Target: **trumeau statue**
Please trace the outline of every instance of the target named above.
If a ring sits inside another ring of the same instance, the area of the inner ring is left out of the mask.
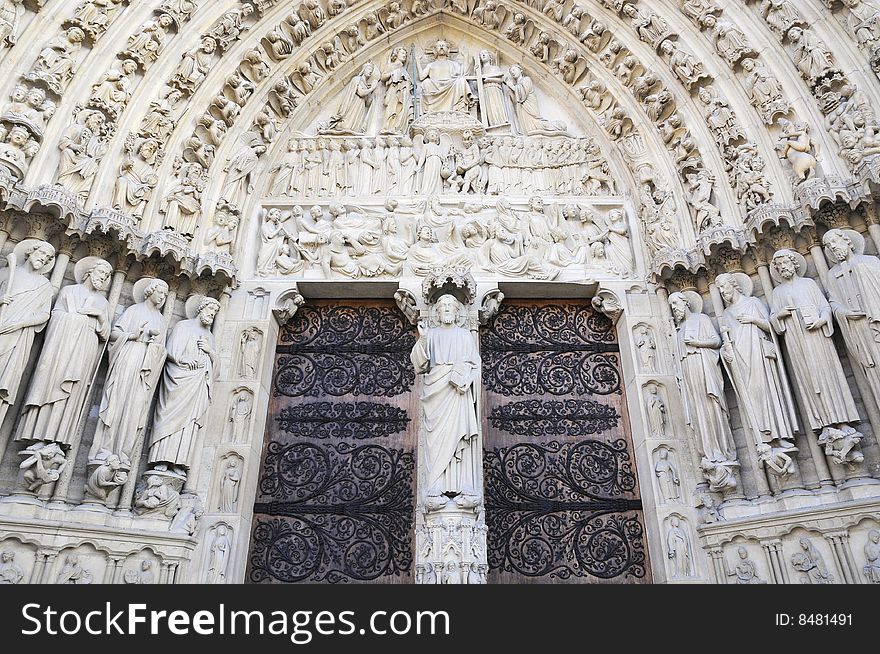
[[[720,274],[714,281],[727,307],[719,320],[723,342],[721,356],[735,389],[745,424],[749,427],[753,441],[757,444],[767,444],[791,447],[789,441],[798,430],[793,400],[787,385],[784,367],[772,330],[769,310],[763,302],[752,295],[753,287],[752,280],[743,273]]]
[[[831,308],[840,327],[848,350],[854,364],[858,363],[865,375],[876,401],[880,403],[880,345],[877,340],[877,335],[880,330],[880,258],[864,254],[865,244],[864,237],[854,230],[830,229],[823,237],[826,255],[833,265],[828,274],[826,284]]]
[[[188,301],[188,319],[181,321],[171,329],[166,345],[167,357],[154,417],[149,454],[149,461],[157,471],[172,467],[177,474],[191,468],[191,459],[199,433],[205,422],[212,398],[212,388],[219,375],[219,364],[214,337],[210,330],[220,306],[219,302],[211,298],[203,298],[196,305],[197,295]]]
[[[103,294],[112,273],[112,266],[106,261],[96,257],[87,257],[77,262],[74,273],[77,283],[62,288],[54,305],[40,356],[25,397],[16,435],[16,441],[41,441],[70,446],[78,436],[85,402],[111,329],[110,305]]]
[[[11,406],[15,403],[21,381],[28,366],[28,361],[36,333],[42,330],[49,320],[52,303],[52,286],[45,276],[54,266],[55,250],[48,242],[28,238],[16,245],[11,256],[7,257],[8,267],[0,273],[0,425]]]
[[[806,276],[806,262],[802,255],[792,250],[783,249],[776,252],[772,260],[771,273],[777,283],[770,302],[771,323],[777,333],[783,335],[795,385],[798,389],[804,408],[803,415],[808,427],[819,435],[819,443],[826,446],[826,452],[839,463],[856,463],[863,459],[862,454],[853,448],[861,436],[851,425],[861,421],[833,342],[832,309],[816,282]]]
[[[421,396],[421,432],[424,438],[424,487],[422,491],[428,502],[442,507],[448,499],[463,507],[481,495],[479,472],[480,459],[479,442],[480,427],[477,417],[477,393],[475,382],[479,375],[480,359],[474,337],[469,330],[457,324],[464,307],[453,295],[445,294],[438,299],[432,310],[439,324],[431,328],[424,322],[419,323],[419,339],[410,356],[417,372],[423,376],[423,388]]]
[[[701,456],[711,464],[726,464],[736,460],[736,452],[730,431],[727,405],[724,397],[723,380],[719,363],[719,352],[722,342],[709,317],[702,313],[702,298],[692,291],[674,293],[668,298],[677,327],[676,347],[681,367],[683,390],[688,423],[694,430]]]
[[[137,463],[135,459],[139,454],[137,447],[146,424],[149,407],[158,383],[166,353],[164,345],[167,325],[161,311],[169,290],[165,281],[145,277],[134,285],[133,296],[136,303],[127,308],[114,324],[110,335],[109,366],[98,416],[98,424],[89,456],[90,461],[106,462],[109,453],[118,457],[126,467]]]

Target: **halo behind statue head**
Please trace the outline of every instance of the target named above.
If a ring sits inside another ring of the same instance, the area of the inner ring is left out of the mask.
[[[743,296],[753,296],[754,284],[751,278],[744,273],[738,272],[733,273],[723,273],[716,278],[716,286],[719,279],[726,277],[733,280]]]
[[[216,299],[200,294],[195,294],[188,298],[185,305],[185,315],[187,319],[193,319],[197,317],[204,303],[208,302],[216,304],[219,309],[220,303]]]
[[[855,255],[863,255],[865,250],[865,238],[858,232],[851,229],[831,229],[826,232],[823,238],[824,251],[829,260],[836,261],[836,257],[834,257],[826,243],[825,238],[830,234],[836,232],[842,234],[848,238],[852,245]]]
[[[703,307],[703,298],[697,293],[693,291],[684,291],[680,293],[687,301],[689,308],[692,313],[702,313]]]
[[[703,301],[700,295],[693,291],[679,291],[672,293],[669,297],[669,301],[671,305],[672,300],[679,297],[685,300],[691,313],[702,313]]]
[[[113,269],[112,268],[111,264],[102,258],[94,256],[90,256],[82,259],[77,262],[74,268],[74,276],[75,280],[78,284],[82,284],[87,274],[96,266],[103,263],[105,267]]]
[[[54,267],[55,259],[55,248],[48,242],[37,239],[26,239],[16,244],[13,251],[17,265],[23,264],[33,247],[39,245],[45,245],[52,252],[52,257],[46,264],[36,271],[39,274],[46,274]]]
[[[807,264],[805,258],[799,253],[791,249],[783,248],[774,253],[773,258],[774,260],[777,256],[786,255],[791,257],[794,259],[796,268],[796,276],[802,277],[805,276],[807,269]],[[782,283],[785,281],[778,273],[773,265],[771,259],[771,264],[769,267],[771,276],[775,282]]]
[[[146,277],[139,280],[134,284],[133,291],[133,296],[135,303],[142,303],[146,298],[146,290],[152,283],[158,281],[165,285],[166,292],[168,289],[167,283],[156,278]]]

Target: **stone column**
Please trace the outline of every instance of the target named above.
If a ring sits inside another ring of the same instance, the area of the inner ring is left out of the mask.
[[[861,583],[861,576],[858,569],[854,563],[851,551],[849,545],[849,536],[845,531],[828,533],[824,534],[824,538],[828,543],[832,552],[838,570],[841,575],[843,582],[849,584],[857,584]]]
[[[56,250],[55,264],[52,270],[50,281],[53,292],[53,298],[57,295],[63,283],[64,278],[74,250],[77,244],[69,237],[62,237],[61,242]]]
[[[45,552],[45,558],[41,569],[34,583],[43,584],[51,584],[55,581],[51,579],[51,574],[54,563],[58,556],[59,552],[55,551]]]
[[[104,584],[116,584],[120,583],[120,579],[122,572],[122,566],[124,561],[124,557],[114,556],[108,557],[108,559],[103,581]]]
[[[159,584],[161,585],[168,584],[170,562],[163,560],[160,564]]]
[[[721,547],[713,547],[708,550],[708,555],[711,561],[716,583],[723,584],[729,584],[729,577],[727,573],[723,550]]]

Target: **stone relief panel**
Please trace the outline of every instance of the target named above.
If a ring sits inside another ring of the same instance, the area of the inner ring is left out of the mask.
[[[245,469],[243,456],[235,452],[229,452],[219,457],[216,468],[217,484],[215,494],[215,509],[222,513],[237,513],[242,482]]]
[[[10,585],[30,583],[36,556],[36,546],[24,543],[16,539],[8,538],[0,542],[0,585]]]
[[[679,514],[671,514],[664,522],[664,542],[667,558],[667,567],[669,571],[671,580],[686,580],[697,575],[694,557],[694,541],[687,520]]]
[[[240,333],[237,355],[236,373],[239,378],[249,380],[256,379],[258,375],[261,362],[264,342],[264,334],[262,330],[256,327],[247,327]]]
[[[313,205],[275,205],[263,212],[256,266],[256,276],[307,279],[364,279],[428,276],[433,269],[447,265],[464,266],[479,278],[523,278],[541,280],[574,281],[586,274],[608,277],[633,275],[634,262],[625,210],[619,201],[586,200],[576,203],[546,201],[537,195],[514,203],[505,198],[470,202],[433,196],[424,200],[395,198],[351,204],[321,202]]]
[[[225,440],[238,444],[245,444],[250,434],[250,429],[254,412],[254,393],[250,389],[242,387],[235,390],[230,394],[228,413],[224,436]]]
[[[674,449],[664,445],[657,448],[653,453],[654,467],[653,471],[658,491],[658,497],[662,503],[680,503],[682,499],[682,489],[680,467],[678,457]]]

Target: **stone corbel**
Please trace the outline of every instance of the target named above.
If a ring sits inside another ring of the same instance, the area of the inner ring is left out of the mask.
[[[479,323],[484,326],[487,325],[498,312],[505,297],[503,292],[496,288],[486,293],[483,297],[479,311]]]
[[[608,289],[603,289],[598,291],[592,300],[592,304],[593,308],[607,316],[615,325],[624,311],[624,307],[617,295]]]
[[[272,309],[272,312],[279,327],[285,326],[305,303],[305,299],[300,293],[295,285],[293,288],[281,294]]]
[[[396,291],[394,295],[394,299],[396,304],[407,320],[413,326],[417,326],[420,316],[417,299],[409,290],[401,288]]]

